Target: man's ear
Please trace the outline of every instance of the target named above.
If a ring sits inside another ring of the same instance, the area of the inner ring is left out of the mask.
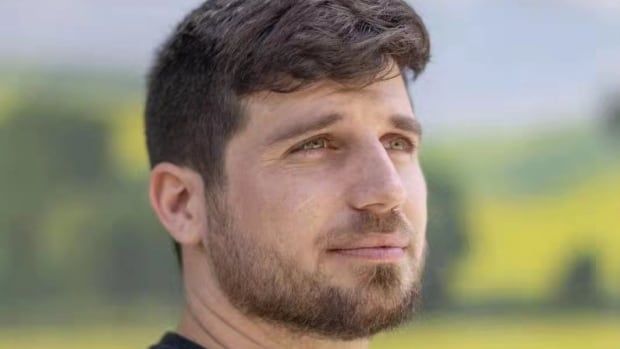
[[[206,212],[204,190],[202,178],[196,171],[186,167],[182,167],[169,163],[160,163],[151,170],[149,190],[150,203],[161,223],[175,241],[182,245],[195,245],[200,244],[202,238],[201,234],[205,228]]]

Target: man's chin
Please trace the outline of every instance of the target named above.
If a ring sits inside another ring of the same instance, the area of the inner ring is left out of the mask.
[[[387,287],[382,284],[371,284],[363,288],[359,288],[348,300],[352,306],[351,311],[347,315],[348,319],[345,326],[342,326],[343,331],[339,333],[331,333],[331,335],[345,340],[349,340],[369,337],[383,331],[396,328],[410,321],[414,316],[420,300],[420,288],[418,284],[410,285],[399,285],[392,287]]]
[[[406,283],[411,282],[413,276],[409,275],[410,269],[401,264],[378,264],[370,265],[365,265],[357,266],[344,272],[340,271],[340,275],[335,275],[332,279],[334,284],[342,287],[356,290],[360,292],[381,292],[385,294],[402,294],[407,287]]]
[[[401,309],[416,305],[420,294],[420,287],[418,282],[413,275],[408,275],[402,266],[391,264],[386,264],[382,265],[376,265],[357,269],[354,274],[347,277],[335,278],[332,287],[347,298],[350,304],[354,304],[361,314],[383,313],[396,310],[403,311]]]

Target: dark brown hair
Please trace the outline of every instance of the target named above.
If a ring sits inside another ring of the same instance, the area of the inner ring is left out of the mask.
[[[327,79],[360,87],[379,80],[392,62],[396,63],[403,73],[417,75],[421,73],[429,59],[430,43],[426,28],[417,13],[404,0],[208,0],[184,19],[161,48],[149,75],[145,119],[147,143],[151,167],[161,162],[169,162],[195,169],[202,175],[206,190],[225,182],[223,153],[228,140],[243,127],[245,117],[240,102],[243,97],[258,91],[292,92],[319,81]],[[180,247],[175,243],[176,252],[180,262]]]

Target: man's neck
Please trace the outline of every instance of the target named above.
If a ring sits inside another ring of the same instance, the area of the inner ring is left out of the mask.
[[[283,327],[274,325],[261,320],[248,318],[232,305],[213,281],[208,278],[199,280],[184,278],[186,303],[177,331],[181,335],[209,349],[240,348],[256,349],[261,348],[298,348],[329,349],[333,348],[344,349],[366,349],[369,345],[369,339],[350,341],[329,340],[310,335],[297,334],[287,330]],[[210,273],[203,272],[197,275],[205,277]]]

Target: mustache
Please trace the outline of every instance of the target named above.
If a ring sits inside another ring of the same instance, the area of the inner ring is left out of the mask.
[[[391,211],[382,215],[378,215],[368,211],[360,211],[352,216],[347,223],[329,232],[327,237],[329,241],[338,241],[344,239],[354,238],[364,234],[375,233],[399,233],[409,236],[413,235],[414,230],[403,215],[398,211]]]
[[[389,233],[401,230],[410,230],[409,224],[405,220],[399,212],[391,211],[384,215],[377,215],[364,210],[352,217],[349,227],[355,232],[360,233]]]

